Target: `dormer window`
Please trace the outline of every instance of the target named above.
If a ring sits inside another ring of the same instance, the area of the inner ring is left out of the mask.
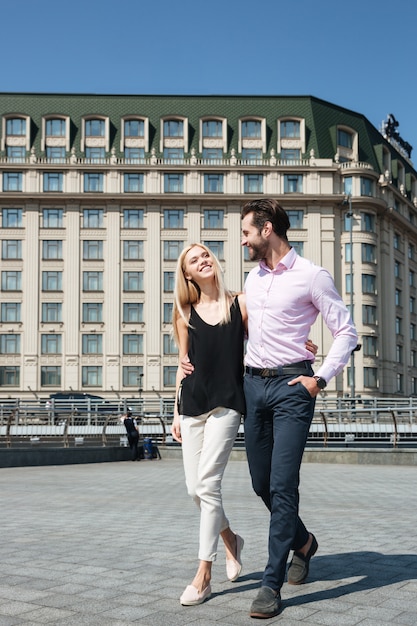
[[[339,156],[339,162],[357,162],[358,158],[358,136],[357,132],[350,128],[339,126],[337,128],[337,153]]]
[[[188,151],[188,122],[186,118],[174,117],[161,119],[161,134],[160,151],[165,154],[171,154],[171,149],[176,149],[176,154],[183,154]]]
[[[89,117],[82,120],[82,125],[81,152],[87,151],[87,148],[102,148],[101,153],[109,152],[109,119],[102,117]]]
[[[263,118],[244,118],[239,121],[239,151],[244,159],[252,160],[261,159],[262,157],[262,153],[266,152],[266,120]]]
[[[227,150],[227,120],[224,118],[215,118],[212,117],[200,119],[200,128],[199,151],[202,155],[203,159],[212,160],[221,160],[224,154]]]
[[[135,161],[142,161],[145,157],[145,153],[149,151],[149,126],[148,119],[128,116],[122,120],[122,134],[120,146],[120,151],[124,153],[125,159]]]
[[[4,116],[2,122],[2,131],[1,150],[6,151],[6,154],[14,157],[23,158],[30,149],[30,120],[29,116],[19,115],[10,115],[8,116]]]
[[[60,162],[64,160],[68,151],[70,150],[70,144],[69,129],[70,125],[69,121],[69,117],[55,116],[49,116],[42,119],[42,139],[41,148],[46,154],[47,158],[54,162]]]
[[[305,153],[305,120],[301,118],[281,118],[278,122],[278,141],[277,150],[281,157],[281,160],[293,163],[300,160],[303,153]]]

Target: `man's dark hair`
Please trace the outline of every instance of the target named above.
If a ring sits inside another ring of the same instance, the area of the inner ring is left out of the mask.
[[[265,199],[258,199],[247,202],[243,207],[241,211],[241,218],[243,218],[250,213],[253,213],[252,222],[260,233],[266,222],[271,222],[273,230],[277,236],[287,240],[287,231],[290,227],[290,224],[288,216],[285,210],[281,207],[277,201],[271,198]]]

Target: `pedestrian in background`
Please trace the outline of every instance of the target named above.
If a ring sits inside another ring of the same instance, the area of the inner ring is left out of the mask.
[[[137,422],[133,417],[131,409],[128,409],[125,414],[121,417],[125,427],[130,448],[131,452],[131,461],[140,461],[138,450],[139,436],[139,430]]]

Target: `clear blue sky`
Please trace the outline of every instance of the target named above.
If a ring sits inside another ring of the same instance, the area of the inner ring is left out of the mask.
[[[120,93],[125,94],[215,94],[312,95],[363,114],[378,128],[390,112],[399,120],[399,134],[414,147],[412,159],[417,168],[417,3],[413,0],[348,0],[344,3],[326,0],[212,0],[205,2],[193,0],[72,0],[67,3],[54,0],[10,0],[2,5],[2,53],[0,92]]]

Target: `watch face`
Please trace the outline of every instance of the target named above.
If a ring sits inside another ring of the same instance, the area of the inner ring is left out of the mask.
[[[325,388],[327,384],[325,380],[324,379],[320,377],[316,377],[317,387],[318,385],[319,389],[323,389]]]

